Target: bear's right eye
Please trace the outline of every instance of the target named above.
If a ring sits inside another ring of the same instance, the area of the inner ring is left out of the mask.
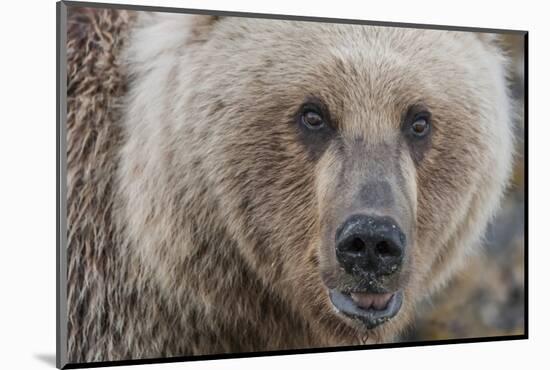
[[[311,96],[306,98],[306,101],[301,104],[298,109],[292,117],[292,127],[295,129],[299,139],[305,147],[310,155],[310,158],[314,160],[319,158],[327,147],[334,135],[336,131],[333,125],[330,112],[326,104],[321,99]]]
[[[317,130],[323,127],[325,124],[324,120],[321,114],[315,111],[311,110],[305,110],[301,117],[302,124],[311,130]]]

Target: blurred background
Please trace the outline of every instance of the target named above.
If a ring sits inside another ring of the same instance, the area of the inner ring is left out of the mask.
[[[500,213],[488,228],[482,252],[471,260],[467,267],[442,291],[419,308],[415,325],[403,336],[402,341],[414,341],[495,336],[524,334],[524,162],[524,36],[508,35],[503,38],[503,46],[510,56],[512,60],[510,82],[517,113],[516,122],[516,156],[512,181],[502,205]]]

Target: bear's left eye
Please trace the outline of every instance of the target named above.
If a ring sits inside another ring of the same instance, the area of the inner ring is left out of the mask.
[[[412,133],[416,136],[421,137],[425,136],[429,131],[430,125],[427,117],[418,117],[412,122],[411,127]]]
[[[410,108],[406,114],[403,124],[403,128],[406,135],[411,139],[421,139],[425,138],[430,135],[431,127],[431,113],[427,110],[425,106],[417,105]]]

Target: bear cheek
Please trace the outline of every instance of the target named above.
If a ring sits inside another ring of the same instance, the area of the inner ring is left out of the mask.
[[[327,274],[332,272],[337,264],[334,251],[333,237],[335,229],[333,220],[336,218],[336,208],[340,185],[341,180],[338,175],[342,169],[342,163],[338,158],[336,150],[330,146],[315,166],[315,188],[316,192],[315,197],[317,204],[317,214],[319,229],[319,236],[317,246],[316,245],[320,257],[322,273]]]
[[[455,127],[467,127],[466,123],[460,125],[441,122],[440,135],[435,135],[432,149],[427,154],[417,169],[418,194],[417,233],[418,247],[424,263],[416,265],[424,267],[424,273],[428,274],[437,259],[444,251],[445,246],[454,236],[461,225],[462,221],[470,211],[472,206],[472,196],[478,191],[478,187],[482,174],[479,167],[481,157],[485,155],[487,149],[482,138],[472,130],[455,131]],[[473,118],[471,122],[478,122]]]

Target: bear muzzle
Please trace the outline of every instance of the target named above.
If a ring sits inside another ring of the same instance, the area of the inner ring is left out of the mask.
[[[402,263],[407,239],[398,224],[393,218],[357,214],[350,217],[337,229],[335,239],[336,257],[339,263],[349,275],[371,276],[391,275],[398,271]]]
[[[345,272],[346,287],[329,287],[329,296],[334,309],[340,314],[355,321],[360,321],[366,329],[371,329],[384,323],[398,314],[403,301],[402,285],[403,281],[401,276],[407,242],[406,236],[395,219],[388,216],[379,216],[372,214],[356,213],[348,217],[337,229],[335,235],[335,254],[339,269]]]

